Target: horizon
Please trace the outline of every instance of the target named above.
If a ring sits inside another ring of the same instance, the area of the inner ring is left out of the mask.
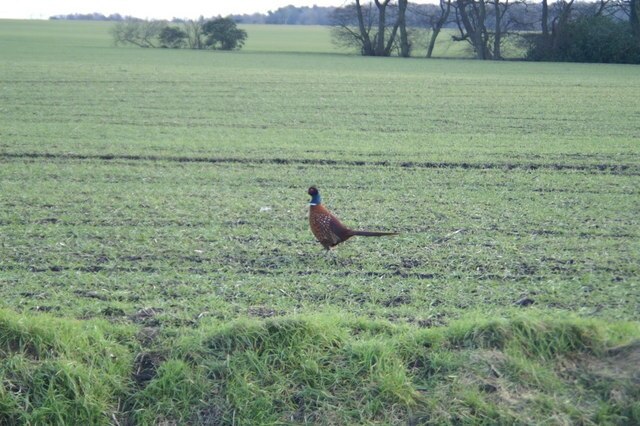
[[[28,0],[21,2],[5,2],[0,7],[0,19],[46,20],[54,16],[63,16],[77,14],[100,14],[106,16],[116,14],[144,19],[196,19],[201,16],[216,16],[263,14],[291,5],[295,7],[339,7],[351,1],[341,0],[271,0],[267,1],[251,0],[237,0],[231,3],[219,1],[203,5],[198,1],[186,0],[178,4],[163,4],[159,5],[146,0],[142,1],[106,0]]]

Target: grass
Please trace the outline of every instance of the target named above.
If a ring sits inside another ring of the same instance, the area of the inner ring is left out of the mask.
[[[637,323],[606,324],[602,321],[520,314],[512,319],[467,318],[449,326],[424,329],[343,314],[294,316],[264,320],[243,318],[228,323],[210,319],[194,329],[163,330],[152,346],[156,349],[144,351],[132,360],[125,350],[136,346],[129,329],[90,320],[81,322],[27,315],[16,318],[11,311],[3,311],[1,342],[3,391],[0,395],[3,423],[62,424],[79,421],[95,424],[128,421],[138,424],[176,423],[181,424],[237,424],[324,423],[330,424],[409,423],[416,424],[497,423],[525,423],[546,418],[556,423],[602,423],[633,424],[639,420],[636,362],[640,353],[637,343],[607,349],[640,333]],[[78,347],[78,335],[91,341],[90,345]],[[107,336],[97,330],[110,330]],[[90,371],[83,363],[90,362]]]
[[[309,40],[310,53],[299,53],[299,45],[271,46],[267,36],[237,53],[114,48],[102,23],[0,21],[0,301],[0,374],[0,424],[128,423],[231,424],[316,423],[340,424],[581,423],[636,424],[639,420],[637,365],[640,245],[638,220],[639,134],[637,107],[640,78],[634,66],[362,58],[320,48],[321,29],[295,28],[301,35],[284,39]],[[326,257],[306,227],[306,187],[318,184],[326,204],[350,226],[400,231],[398,238],[351,240]]]
[[[128,384],[127,377],[131,364],[130,354],[127,348],[114,341],[113,335],[129,335],[123,326],[115,332],[108,324],[97,321],[90,323],[41,317],[16,316],[14,311],[1,310],[0,315],[0,375],[3,385],[0,391],[0,418],[3,424],[60,424],[79,423],[94,424],[105,423],[106,416],[117,404],[117,397],[124,395]]]

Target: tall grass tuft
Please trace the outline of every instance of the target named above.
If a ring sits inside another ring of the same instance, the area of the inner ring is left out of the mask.
[[[389,422],[407,417],[409,408],[416,404],[418,396],[404,367],[404,362],[394,351],[392,341],[381,338],[354,339],[349,326],[341,316],[299,317],[249,321],[243,320],[219,327],[214,325],[200,331],[199,341],[189,338],[183,339],[175,353],[191,359],[195,368],[218,381],[217,389],[224,398],[213,399],[212,404],[225,409],[224,418],[231,422],[241,420],[247,424],[290,422],[326,422],[334,424],[358,423],[374,420]]]
[[[0,377],[3,386],[0,390],[0,424],[109,424],[118,409],[118,398],[126,394],[131,358],[127,348],[108,335],[112,326],[101,322],[85,322],[57,319],[41,316],[16,315],[8,310],[0,310]]]

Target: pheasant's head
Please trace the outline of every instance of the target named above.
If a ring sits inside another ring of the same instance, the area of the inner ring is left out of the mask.
[[[312,197],[310,203],[310,205],[319,205],[321,202],[321,198],[319,192],[317,188],[312,186],[308,190],[308,194]]]

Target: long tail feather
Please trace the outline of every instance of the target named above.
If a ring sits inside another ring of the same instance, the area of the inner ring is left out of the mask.
[[[366,231],[352,231],[354,236],[387,236],[398,235],[398,233],[396,232],[386,232]]]

